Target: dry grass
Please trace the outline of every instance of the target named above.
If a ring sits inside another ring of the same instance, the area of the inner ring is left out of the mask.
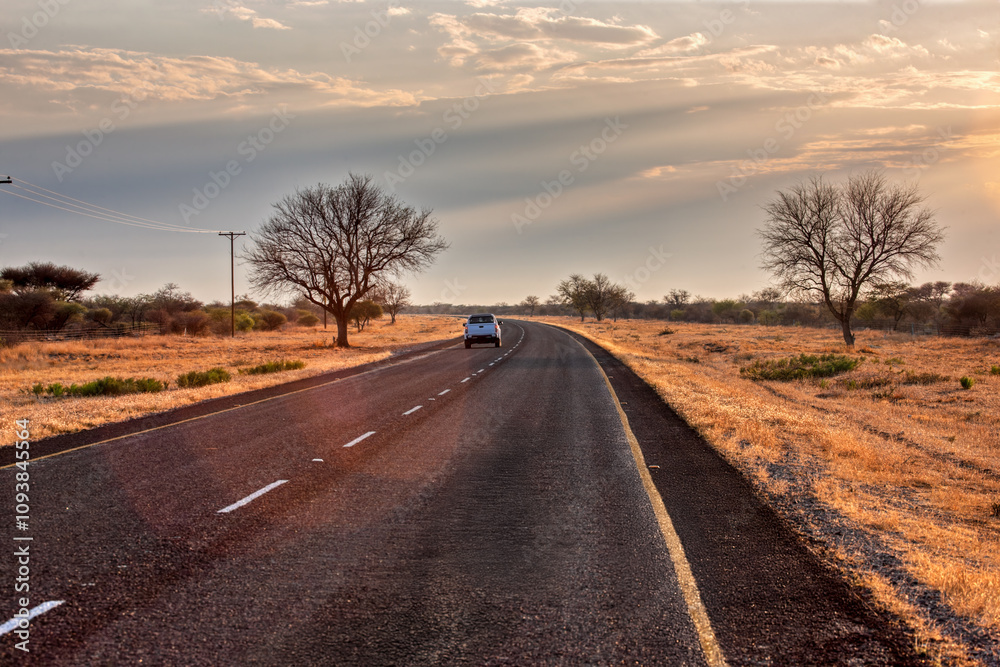
[[[397,350],[411,345],[461,335],[461,323],[454,317],[399,315],[395,325],[376,320],[362,333],[351,332],[351,350],[341,350],[330,346],[336,334],[335,327],[327,331],[295,327],[283,332],[254,332],[233,338],[164,336],[69,342],[27,343],[0,350],[0,400],[8,407],[7,414],[13,419],[32,419],[32,437],[38,438],[75,431],[186,405],[210,398],[246,391],[384,359]],[[39,399],[29,392],[34,383],[81,383],[107,376],[148,377],[171,382],[168,392],[111,397]],[[206,370],[218,366],[228,369],[234,378],[230,382],[191,389],[177,389],[176,378],[183,373]],[[264,375],[239,375],[236,369],[284,359],[305,361],[304,369]],[[13,443],[14,428],[0,429],[0,447]]]
[[[605,346],[653,386],[665,400],[748,477],[803,532],[823,544],[822,555],[842,567],[852,579],[867,587],[883,605],[903,615],[917,631],[921,650],[942,663],[959,664],[997,659],[1000,645],[1000,519],[994,505],[1000,501],[1000,378],[990,372],[1000,361],[1000,341],[913,337],[861,331],[855,352],[847,350],[836,331],[669,323],[670,335],[664,322],[583,323],[569,318],[541,318],[582,333]],[[866,359],[855,370],[824,380],[754,382],[740,376],[739,369],[754,362],[803,354],[839,353]],[[961,389],[959,377],[976,378],[972,390]]]

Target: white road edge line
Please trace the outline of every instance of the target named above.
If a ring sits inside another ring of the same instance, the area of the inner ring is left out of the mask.
[[[356,438],[347,444],[343,445],[344,448],[348,448],[353,446],[359,443],[369,437],[375,434],[375,431],[370,431]]]
[[[422,405],[419,405],[403,413],[403,416],[407,416],[417,411],[423,407]]]
[[[218,511],[217,513],[228,513],[251,502],[262,495],[287,482],[289,480],[278,480],[272,483],[236,502]]]
[[[441,392],[436,395],[438,396],[442,396],[447,393],[451,391],[450,388],[448,389],[446,389]]]
[[[56,600],[43,603],[29,610],[26,620],[28,621],[64,603],[64,600]],[[22,616],[13,618],[4,623],[0,628],[0,636],[4,635],[18,628],[20,622],[26,618]]]

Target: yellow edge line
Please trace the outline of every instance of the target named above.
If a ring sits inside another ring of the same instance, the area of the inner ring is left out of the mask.
[[[639,444],[631,429],[626,415],[606,373],[592,353],[581,345],[594,362],[604,380],[616,407],[641,479],[650,501],[674,567],[688,610],[689,615],[696,629],[707,663],[714,667],[727,667],[727,663],[713,631],[709,617],[678,534],[650,475]]]
[[[322,388],[343,380],[359,377],[382,370],[403,363],[408,363],[424,357],[421,355],[412,359],[404,360],[379,368],[366,371],[344,378],[339,378],[317,385],[273,396],[210,413],[132,433],[125,434],[104,440],[53,453],[48,455],[29,459],[27,463],[33,463],[50,458],[127,438],[141,435],[203,419],[217,415],[304,392]],[[0,470],[16,467],[18,462],[0,467]],[[231,394],[220,398],[239,395]],[[429,351],[429,354],[437,351]]]

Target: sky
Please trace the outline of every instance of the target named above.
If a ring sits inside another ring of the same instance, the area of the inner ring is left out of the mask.
[[[170,281],[204,301],[230,299],[230,242],[217,231],[247,231],[236,242],[237,254],[246,249],[277,201],[303,187],[341,183],[349,173],[370,174],[379,185],[413,207],[432,209],[449,247],[427,271],[403,277],[416,303],[513,304],[532,294],[544,300],[572,273],[605,273],[647,302],[678,288],[708,298],[730,298],[769,286],[770,277],[759,268],[763,206],[777,191],[818,175],[835,182],[875,167],[897,182],[916,184],[946,232],[939,266],[916,273],[914,283],[931,280],[1000,282],[1000,3],[892,0],[882,2],[492,1],[439,2],[302,0],[4,0],[0,32],[0,172],[15,180],[0,186],[0,267],[47,260],[102,274],[94,293],[149,294]],[[91,217],[52,207],[68,198],[100,207]],[[256,294],[238,257],[235,292]],[[108,222],[112,210],[143,226]]]

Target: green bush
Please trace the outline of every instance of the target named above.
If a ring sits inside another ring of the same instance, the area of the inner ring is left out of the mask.
[[[248,314],[244,312],[237,312],[235,319],[235,327],[237,331],[244,332],[251,331],[255,325],[254,319]]]
[[[267,331],[274,331],[279,329],[288,321],[284,314],[271,310],[264,310],[253,314],[254,326],[254,330]]]
[[[961,387],[966,390],[968,390],[972,388],[976,382],[974,378],[963,376],[960,380]]]
[[[40,382],[32,386],[32,392],[37,396],[48,394],[53,397],[58,398],[65,396],[85,397],[106,395],[113,396],[140,393],[155,393],[165,390],[169,383],[150,378],[126,378],[106,376],[106,377],[83,384],[73,384],[68,387],[60,383],[54,383],[44,387]]]
[[[177,381],[178,386],[182,388],[199,387],[230,381],[231,376],[226,370],[220,367],[216,367],[207,371],[194,371],[178,376]]]
[[[238,373],[250,375],[272,373],[300,369],[305,367],[305,363],[300,360],[291,361],[286,360],[268,362],[250,368],[240,369]]]
[[[312,313],[307,312],[299,316],[297,320],[297,324],[301,326],[310,327],[316,326],[320,320],[317,316]]]
[[[996,365],[993,365],[990,370],[991,375],[1000,375],[1000,366]]]
[[[750,365],[740,369],[740,374],[753,380],[775,380],[788,381],[800,379],[827,377],[852,370],[863,360],[842,355],[829,354],[821,355],[812,355],[802,354],[797,357],[769,360],[759,360]]]

